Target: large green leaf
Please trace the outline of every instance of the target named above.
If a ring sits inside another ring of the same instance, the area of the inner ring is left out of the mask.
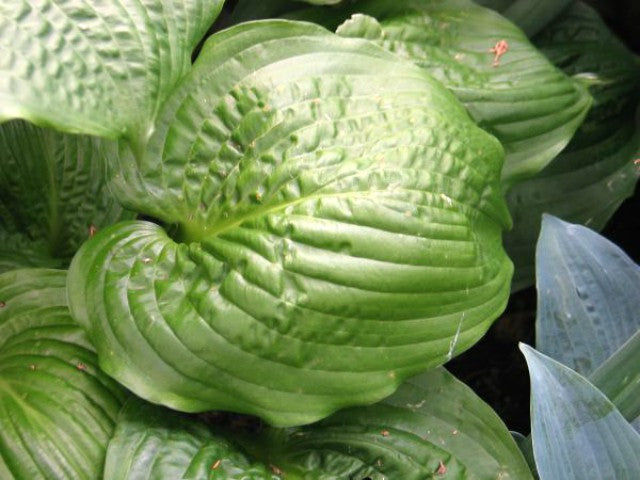
[[[221,409],[256,414],[278,425],[315,421],[344,406],[371,403],[392,393],[404,378],[443,362],[475,343],[505,306],[511,269],[500,243],[501,229],[510,223],[498,184],[503,151],[497,141],[474,125],[454,96],[420,69],[364,40],[342,38],[311,24],[279,20],[243,24],[210,37],[191,72],[164,109],[145,155],[135,161],[125,146],[119,145],[120,167],[114,170],[112,185],[129,207],[173,224],[169,234],[159,226],[143,222],[124,223],[102,231],[85,244],[71,266],[70,285],[72,312],[87,328],[98,349],[101,367],[144,398],[186,411]]]
[[[86,133],[115,138],[126,135],[137,146],[143,145],[153,129],[153,121],[163,102],[183,75],[190,69],[192,50],[221,10],[223,0],[110,0],[99,2],[88,2],[80,0],[18,0],[0,3],[0,121],[13,118],[23,118],[38,124],[76,133]]]
[[[617,246],[586,227],[570,224],[548,215],[544,217],[536,254],[536,264],[538,299],[536,326],[536,345],[539,350],[585,376],[590,375],[640,329],[640,268]]]
[[[403,385],[395,395],[377,405],[340,412],[318,424],[302,428],[282,430],[268,428],[259,434],[240,434],[236,431],[221,430],[215,435],[202,424],[174,413],[136,401],[129,402],[122,413],[108,451],[105,476],[110,480],[130,480],[151,478],[270,479],[388,479],[421,480],[426,478],[505,479],[527,480],[532,478],[525,461],[504,425],[493,411],[470,390],[443,369],[436,369],[420,376]]]
[[[66,265],[82,243],[93,231],[132,215],[124,211],[106,189],[105,176],[94,145],[95,140],[89,137],[64,134],[48,129],[39,128],[20,120],[0,124],[0,272],[21,266],[57,267]]]
[[[519,289],[532,284],[534,280],[534,252],[543,213],[549,213],[571,222],[584,224],[596,230],[602,229],[624,199],[631,195],[640,173],[640,165],[633,164],[640,154],[640,120],[636,112],[640,91],[640,61],[608,29],[596,12],[585,5],[577,3],[536,38],[536,42],[553,61],[571,75],[581,75],[591,83],[590,89],[594,97],[594,106],[567,149],[536,177],[515,186],[507,196],[515,227],[505,237],[505,245],[516,266],[514,288]]]
[[[338,31],[345,36],[365,36],[387,49],[420,65],[451,89],[467,108],[471,116],[480,126],[496,136],[504,146],[507,153],[502,177],[507,185],[537,173],[565,147],[582,121],[591,103],[590,95],[580,83],[569,78],[547,60],[515,25],[495,12],[464,0],[443,1],[433,0],[364,0],[335,9],[309,9],[292,14],[296,18],[315,20],[332,27],[354,13],[363,13],[375,18],[379,24],[377,37],[371,35],[371,22],[376,20],[358,15],[344,23]],[[508,49],[498,60],[492,51],[502,41],[506,41]]]
[[[537,469],[541,480],[581,480],[589,478],[620,480],[632,480],[640,477],[640,435],[634,430],[610,401],[586,379],[572,370],[523,344],[521,348],[527,360],[531,377],[532,393],[532,431],[533,447]]]
[[[95,480],[101,475],[107,444],[113,431],[115,420],[124,398],[124,393],[117,384],[98,369],[96,356],[83,331],[70,317],[66,303],[65,272],[50,270],[17,270],[0,275],[0,476],[4,479],[41,479],[46,480],[62,478]]]

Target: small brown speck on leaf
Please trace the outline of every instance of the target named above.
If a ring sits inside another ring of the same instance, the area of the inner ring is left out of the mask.
[[[89,227],[88,234],[90,238],[94,236],[97,232],[97,227],[93,224],[92,223]]]
[[[391,433],[387,430],[382,430],[381,435],[384,437],[388,437],[390,434]]]
[[[221,463],[221,459],[217,459],[212,465],[211,468],[212,470],[216,470],[220,465]]]
[[[495,45],[495,46],[490,49],[489,52],[494,54],[493,64],[492,62],[493,67],[498,67],[500,59],[508,50],[509,46],[506,40],[499,40]]]
[[[452,432],[453,435],[456,435],[460,432],[456,429],[454,429]]]
[[[0,308],[4,308],[6,306],[6,302],[2,301],[0,301]]]
[[[31,371],[35,371],[37,367],[36,366],[35,364],[31,364],[30,363],[29,368]]]
[[[634,161],[634,165],[640,165],[640,158],[636,159]]]
[[[80,362],[76,365],[76,368],[81,371],[85,371],[87,370],[87,366],[84,363]]]
[[[438,475],[442,475],[446,474],[447,470],[446,465],[441,461],[439,461],[439,464],[437,469],[435,473]]]

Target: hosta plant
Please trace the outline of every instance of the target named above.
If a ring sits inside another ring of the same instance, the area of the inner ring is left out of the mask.
[[[426,478],[533,479],[579,478],[596,469],[603,478],[637,478],[638,435],[629,422],[640,414],[636,393],[638,343],[636,303],[613,299],[636,295],[637,267],[597,237],[550,218],[544,221],[538,256],[539,309],[537,350],[523,345],[532,379],[532,437],[512,436],[494,411],[441,365],[476,343],[506,306],[514,268],[502,245],[502,233],[514,226],[507,243],[517,264],[516,286],[526,285],[542,212],[548,209],[601,227],[636,182],[638,61],[587,7],[559,2],[486,1],[487,8],[469,1],[309,0],[300,1],[138,0],[20,2],[0,7],[0,478],[422,479]],[[595,270],[588,257],[626,276],[585,279],[584,272]],[[575,450],[594,453],[568,467],[562,465]],[[566,229],[577,246],[566,247]]]

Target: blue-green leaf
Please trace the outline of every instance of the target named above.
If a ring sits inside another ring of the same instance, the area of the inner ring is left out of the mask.
[[[532,437],[535,460],[541,480],[583,480],[589,478],[617,480],[633,480],[640,477],[640,436],[630,425],[610,401],[586,379],[567,367],[525,345],[520,346],[526,358],[531,376],[532,394]]]
[[[586,227],[570,224],[547,214],[543,219],[542,228],[536,254],[538,305],[536,324],[536,345],[539,350],[585,376],[590,375],[640,329],[640,268],[617,246]]]

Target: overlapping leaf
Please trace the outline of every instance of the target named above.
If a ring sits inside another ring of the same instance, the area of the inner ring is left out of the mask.
[[[523,288],[533,283],[535,243],[539,233],[542,213],[549,213],[574,223],[584,224],[596,230],[602,229],[624,199],[632,194],[640,172],[636,159],[640,156],[640,125],[636,110],[640,93],[640,62],[608,29],[596,12],[585,5],[577,3],[536,38],[536,42],[553,61],[571,75],[580,75],[591,83],[590,89],[594,97],[594,105],[587,118],[566,150],[536,177],[515,186],[507,196],[515,227],[505,237],[505,246],[516,266],[514,289]]]
[[[497,141],[475,126],[452,95],[420,69],[363,40],[342,38],[310,24],[280,20],[243,24],[209,38],[194,67],[164,109],[143,156],[136,158],[122,144],[109,155],[121,158],[111,180],[119,198],[130,207],[173,225],[168,231],[146,222],[123,223],[101,232],[87,242],[71,266],[70,285],[72,312],[89,330],[105,370],[144,398],[187,411],[222,409],[256,414],[278,425],[307,423],[348,405],[371,403],[392,393],[403,378],[445,361],[476,342],[505,305],[511,266],[500,246],[501,229],[509,223],[499,184],[502,151]]]
[[[80,0],[18,0],[0,3],[0,121],[15,118],[22,118],[37,124],[72,132],[92,134],[114,138],[126,136],[138,147],[144,144],[153,129],[153,121],[161,105],[180,79],[190,68],[192,51],[220,11],[224,0],[110,0],[102,2],[87,2]]]
[[[152,478],[269,479],[314,479],[321,480],[354,478],[420,480],[427,478],[513,479],[524,480],[532,478],[525,461],[504,425],[490,408],[471,391],[443,369],[436,369],[409,381],[394,395],[380,404],[341,412],[316,425],[288,430],[268,429],[257,435],[240,435],[232,432],[213,434],[202,425],[159,408],[132,402],[126,405],[108,451],[105,479],[128,480]],[[232,437],[242,445],[234,444]]]
[[[40,479],[67,478],[92,480],[101,476],[106,449],[124,394],[120,387],[98,369],[96,356],[83,331],[70,317],[66,303],[65,272],[50,270],[16,270],[0,275],[0,473],[3,479]]]
[[[95,141],[88,137],[62,134],[50,129],[39,128],[22,121],[15,120],[0,125],[0,272],[23,266],[59,267],[67,265],[76,251],[93,230],[101,228],[131,215],[123,210],[107,190],[102,165],[94,146]]]
[[[531,377],[532,391],[532,431],[533,447],[537,469],[541,480],[598,478],[616,480],[631,480],[640,477],[640,436],[607,398],[582,376],[561,364],[523,344],[521,348],[527,360]]]
[[[362,13],[373,17],[356,16],[340,27],[339,33],[349,36],[365,36],[383,47],[420,65],[451,89],[464,104],[475,121],[498,138],[506,149],[506,159],[503,171],[504,182],[508,185],[537,173],[565,147],[582,121],[591,103],[590,95],[580,83],[569,78],[556,68],[535,48],[518,28],[502,16],[467,0],[444,1],[430,0],[364,0],[336,9],[310,9],[292,14],[294,18],[309,19],[333,27],[354,13]],[[379,23],[378,37],[371,36],[371,21]]]
[[[512,21],[517,25],[530,37],[536,34],[556,18],[573,3],[572,0],[540,0],[536,1],[526,0],[477,0],[476,3],[487,7],[497,11]]]

